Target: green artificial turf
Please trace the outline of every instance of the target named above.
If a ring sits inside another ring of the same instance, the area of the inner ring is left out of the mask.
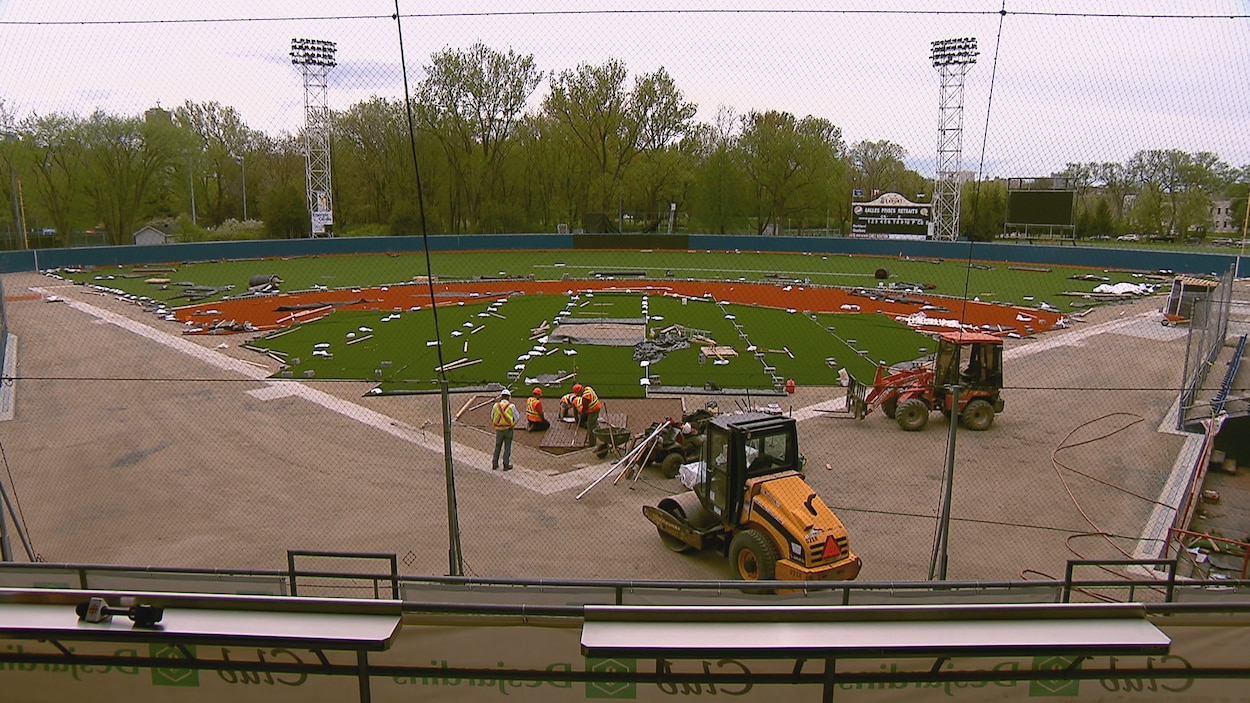
[[[505,275],[532,276],[540,280],[557,280],[566,274],[574,278],[591,278],[609,258],[615,268],[647,271],[650,281],[668,278],[776,283],[797,280],[815,284],[851,287],[877,287],[876,270],[886,269],[891,284],[913,283],[931,286],[930,293],[963,299],[966,290],[969,298],[1033,307],[1044,301],[1063,310],[1073,309],[1063,291],[1090,291],[1102,281],[1069,280],[1072,275],[1093,274],[1106,277],[1107,283],[1143,281],[1140,276],[1128,272],[970,262],[962,259],[945,261],[841,255],[812,255],[744,252],[534,251],[507,253],[505,267],[486,271],[484,262],[497,258],[488,253],[433,253],[430,258],[435,275],[446,280]],[[166,302],[185,303],[183,284],[235,287],[203,302],[245,291],[252,274],[279,275],[284,291],[310,290],[316,287],[343,288],[378,286],[408,282],[426,273],[424,254],[399,254],[395,255],[351,255],[176,264],[176,273],[134,274],[132,270],[155,267],[114,267],[61,274],[74,281],[91,283]],[[150,276],[170,277],[171,283],[165,287],[143,283]]]
[[[529,295],[438,308],[444,365],[467,359],[476,363],[448,369],[446,376],[454,388],[506,386],[523,396],[536,381],[543,380],[548,398],[570,391],[574,382],[593,384],[604,397],[643,397],[645,377],[654,386],[765,390],[776,388],[774,376],[804,385],[835,385],[842,367],[857,379],[871,378],[877,362],[895,364],[931,354],[933,339],[877,314],[810,313],[655,294],[648,296],[649,336],[675,324],[735,349],[721,364],[701,353],[701,344],[674,351],[644,368],[634,357],[633,347],[545,342],[530,331],[545,323],[554,326],[560,313],[577,320],[632,320],[644,317],[643,294],[602,292],[576,295]],[[677,278],[878,287],[877,269],[888,270],[888,284],[920,283],[931,293],[974,298],[1033,307],[1042,302],[1070,310],[1062,290],[1090,291],[1102,281],[1069,280],[1068,276],[1093,273],[1114,282],[1143,280],[1130,273],[946,261],[738,252],[537,251],[507,253],[504,268],[482,271],[485,254],[444,253],[432,255],[434,271],[441,278],[529,276],[542,280],[589,278],[610,258],[614,270],[645,270],[653,281]],[[249,345],[289,364],[283,375],[295,378],[377,380],[380,392],[426,392],[437,389],[439,358],[432,310],[422,306],[409,311],[335,312],[324,319],[267,335]],[[173,304],[185,304],[185,285],[234,287],[201,303],[245,291],[251,275],[279,275],[282,291],[395,285],[425,274],[423,254],[316,257],[179,264],[175,273],[151,273],[152,266],[61,273],[67,278]],[[168,277],[168,286],[145,283],[149,277]]]
[[[739,356],[725,358],[729,363],[718,365],[715,358],[701,355],[702,345],[692,341],[690,347],[674,351],[649,366],[649,373],[659,378],[651,380],[654,385],[708,387],[740,389],[770,389],[774,386],[771,377],[764,372],[763,365],[747,352],[738,332],[717,303],[709,299],[685,298],[674,296],[652,295],[650,299],[649,312],[651,316],[650,329],[658,332],[679,324],[689,333],[713,340],[719,345],[734,346]]]

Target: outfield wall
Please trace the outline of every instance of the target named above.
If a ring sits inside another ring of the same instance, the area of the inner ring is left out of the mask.
[[[1197,275],[1222,272],[1235,265],[1237,278],[1250,277],[1250,257],[1226,254],[1051,245],[856,239],[837,237],[789,237],[717,235],[623,235],[513,234],[509,235],[439,235],[429,237],[431,252],[462,251],[650,249],[734,250],[956,259],[1146,271],[1165,269]],[[0,252],[0,273],[87,266],[163,264],[173,262],[346,254],[410,253],[425,251],[421,236],[395,236],[242,241],[25,250]]]

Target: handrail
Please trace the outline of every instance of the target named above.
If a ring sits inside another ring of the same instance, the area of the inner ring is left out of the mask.
[[[737,594],[744,589],[772,589],[796,596],[841,593],[841,603],[851,604],[853,595],[889,593],[899,595],[949,593],[955,598],[962,592],[1055,590],[1065,602],[1083,589],[1106,588],[1130,589],[1131,594],[1144,587],[1163,589],[1165,603],[1174,601],[1176,588],[1250,588],[1248,580],[1194,580],[1176,576],[1176,559],[1071,562],[1064,579],[968,581],[923,581],[753,582],[749,584],[735,580],[540,579],[423,575],[400,575],[393,571],[379,573],[311,570],[296,570],[296,578],[332,578],[394,582],[397,596],[402,588],[439,587],[460,587],[465,589],[502,588],[528,589],[538,593],[563,589],[602,589],[615,603],[623,604],[629,594],[638,591],[687,591]],[[270,578],[284,582],[291,577],[291,572],[282,570],[184,568],[141,566],[46,563],[0,563],[0,578],[6,573],[65,571],[77,580],[76,588],[91,589],[93,575],[126,574],[197,578]],[[1125,578],[1078,579],[1073,572],[1077,567],[1090,566],[1168,566],[1168,576],[1162,579],[1143,577],[1137,580]]]

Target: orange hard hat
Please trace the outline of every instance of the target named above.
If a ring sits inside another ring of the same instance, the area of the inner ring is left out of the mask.
[[[580,384],[575,384],[571,390],[575,393],[579,393],[583,390],[583,386],[579,383]]]
[[[542,392],[541,388],[535,387],[533,390],[533,395],[538,396],[542,396]]]

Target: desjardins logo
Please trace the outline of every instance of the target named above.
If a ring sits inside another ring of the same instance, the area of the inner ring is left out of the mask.
[[[585,695],[586,699],[601,699],[632,700],[636,699],[636,682],[586,681]],[[586,658],[585,663],[586,671],[600,673],[634,673],[636,669],[636,660],[619,658]]]
[[[149,644],[149,655],[153,658],[171,660],[171,666],[165,667],[152,667],[151,672],[153,685],[160,686],[174,686],[199,687],[199,673],[197,669],[177,666],[176,660],[185,660],[185,656],[176,646],[159,644]],[[184,645],[192,657],[196,657],[196,650],[194,645]]]

